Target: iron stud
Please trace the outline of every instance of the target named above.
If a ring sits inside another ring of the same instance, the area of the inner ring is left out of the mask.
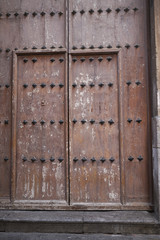
[[[140,80],[136,81],[136,85],[138,86],[142,83],[139,81]]]
[[[46,49],[46,46],[42,46],[41,50],[42,49]]]
[[[28,84],[24,84],[23,87],[26,88],[28,87]]]
[[[4,120],[4,124],[6,125],[10,123],[9,122],[8,120]]]
[[[132,119],[130,118],[129,117],[127,121],[130,123],[132,122]]]
[[[75,63],[77,60],[77,58],[73,58],[72,61]]]
[[[104,120],[100,120],[99,122],[102,126],[105,122]]]
[[[64,15],[62,14],[64,13],[60,11],[58,14],[60,16]]]
[[[55,60],[56,59],[52,58],[49,60],[53,63]]]
[[[17,48],[13,49],[16,51],[19,49]]]
[[[127,13],[129,10],[129,8],[125,8],[124,11]]]
[[[91,88],[95,86],[95,84],[94,83],[90,83],[89,85]]]
[[[51,162],[55,161],[55,158],[51,157],[50,160]]]
[[[131,45],[127,44],[124,46],[128,49],[131,47],[129,46]]]
[[[72,49],[75,50],[78,48],[75,46],[73,46]]]
[[[85,124],[86,122],[85,118],[84,120],[83,118],[81,121],[82,124]]]
[[[121,45],[118,44],[116,47],[117,48],[121,48]]]
[[[93,120],[92,118],[90,121],[91,124],[94,124],[95,122],[94,118]]]
[[[65,122],[62,120],[60,120],[59,123],[62,124]]]
[[[94,49],[94,46],[92,45],[88,48],[93,49]]]
[[[41,14],[41,16],[44,16],[45,14],[46,13],[42,11]]]
[[[38,14],[35,12],[32,13],[33,17],[34,17]]]
[[[28,160],[27,159],[26,157],[22,157],[24,158],[22,159],[24,162]]]
[[[24,58],[23,61],[25,63],[29,62],[28,61],[28,59]]]
[[[23,122],[24,126],[25,125],[28,123],[25,119]]]
[[[50,123],[52,125],[56,122],[53,120],[51,120]]]
[[[52,44],[51,49],[55,49],[55,45],[54,47]]]
[[[82,15],[86,12],[83,10],[80,11],[81,15]]]
[[[111,118],[108,122],[110,125],[114,124],[114,122]]]
[[[63,162],[61,161],[65,160],[61,157],[58,158],[59,162]]]
[[[93,14],[94,12],[93,8],[92,10],[91,8],[89,11],[90,14]]]
[[[61,88],[65,87],[64,86],[64,84],[60,83],[59,86]]]
[[[133,161],[135,159],[131,156],[129,156],[128,159],[129,161]]]
[[[103,164],[106,160],[103,156],[100,160]]]
[[[80,85],[83,89],[86,85],[85,83],[81,83]]]
[[[37,62],[37,60],[38,59],[34,58],[32,60],[33,63]]]
[[[85,60],[84,56],[83,58],[80,59],[82,63],[83,62],[85,61]]]
[[[139,118],[135,121],[138,123],[141,123],[142,120]]]
[[[109,160],[111,163],[115,161],[115,160],[112,156]]]
[[[108,83],[108,86],[111,87],[113,86],[113,83],[109,82],[111,83]]]
[[[74,124],[78,122],[77,121],[76,119],[72,119],[74,120],[72,121]]]
[[[34,125],[37,123],[34,119],[32,122],[33,126]]]
[[[103,59],[103,57],[99,57],[98,60],[100,63]]]
[[[46,86],[45,82],[44,84],[43,82],[40,86],[43,88]]]
[[[33,50],[37,49],[37,47],[33,46],[32,48]]]
[[[60,63],[61,63],[65,60],[62,58],[59,59]]]
[[[100,14],[104,11],[101,9],[99,9],[98,12]]]
[[[134,47],[137,49],[138,47],[139,49],[139,45],[137,43]]]
[[[95,59],[92,57],[90,57],[89,60],[91,62]]]
[[[103,49],[103,46],[101,45],[97,48],[102,49]]]
[[[135,7],[133,10],[136,12],[137,10],[138,12],[138,8]]]
[[[62,49],[63,47],[64,46],[60,45],[59,48]]]
[[[110,62],[112,59],[112,57],[110,56],[107,57],[108,62]]]
[[[50,14],[50,16],[54,16],[56,14],[52,11]]]
[[[73,83],[72,86],[74,88],[78,85],[75,83]]]
[[[7,47],[6,52],[9,53],[10,51],[9,47],[8,49]]]
[[[8,157],[4,157],[4,161],[8,161],[9,160]]]
[[[73,160],[75,162],[79,161],[77,160],[79,159],[75,157]]]
[[[24,15],[26,17],[30,14],[27,12],[25,12]]]
[[[34,158],[31,158],[31,161],[34,162],[36,161],[36,158],[32,157]]]
[[[77,13],[74,9],[72,12],[72,15],[75,15]]]
[[[54,88],[55,86],[54,82],[53,84],[52,82],[50,85],[51,88]]]
[[[33,88],[36,88],[37,86],[34,82],[32,85]]]
[[[24,47],[23,50],[27,50],[27,47]]]
[[[81,47],[82,50],[86,49],[86,48],[83,44]]]
[[[2,17],[2,13],[0,13],[0,17]]]
[[[12,15],[10,13],[6,13],[6,16],[9,17]]]
[[[88,160],[84,157],[81,159],[83,163],[84,162]]]
[[[112,11],[109,7],[106,11],[108,13],[110,13]]]
[[[8,88],[11,86],[8,84],[6,84],[5,87]]]
[[[110,44],[106,47],[110,49],[111,48],[113,47],[111,46]]]
[[[127,81],[126,83],[129,87],[131,85],[131,81]]]
[[[117,8],[115,11],[118,13],[121,11],[120,8]]]
[[[42,119],[40,123],[42,124],[40,125],[42,125],[46,124],[45,123],[44,119],[43,121]]]
[[[98,85],[99,87],[103,87],[104,85],[104,83],[99,83]]]
[[[2,52],[2,48],[0,48],[0,52]]]
[[[13,15],[16,17],[19,15],[17,12]]]
[[[95,162],[96,160],[93,156],[91,159],[92,162]]]
[[[140,161],[144,160],[142,159],[144,158],[140,155],[137,159]]]
[[[42,163],[46,161],[44,158],[41,158],[40,160]]]

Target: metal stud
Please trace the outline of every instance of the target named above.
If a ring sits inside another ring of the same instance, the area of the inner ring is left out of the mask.
[[[41,158],[40,160],[42,163],[46,161],[44,158]]]
[[[59,59],[60,63],[61,63],[65,60],[62,58]]]
[[[108,86],[111,87],[113,86],[113,83],[109,82],[111,83],[108,83]]]
[[[101,45],[97,48],[102,49],[103,49],[103,46]]]
[[[85,83],[81,83],[80,85],[83,89],[86,85]]]
[[[55,86],[54,82],[53,84],[52,82],[50,85],[51,88],[54,88]]]
[[[91,159],[92,162],[95,162],[96,160],[93,156]]]
[[[19,49],[17,48],[13,49],[16,51]]]
[[[139,49],[139,45],[137,43],[134,47],[137,49],[138,47]]]
[[[61,161],[65,160],[61,157],[58,158],[59,162],[63,162]]]
[[[56,14],[52,11],[50,14],[50,16],[54,16]]]
[[[121,45],[119,44],[115,47],[117,48],[121,48]]]
[[[81,15],[82,15],[86,12],[83,10],[80,11]]]
[[[106,47],[110,49],[111,48],[113,47],[111,46],[110,44]]]
[[[9,122],[8,120],[4,120],[4,124],[6,125],[10,123]]]
[[[35,12],[32,13],[33,17],[34,17],[38,14]]]
[[[27,50],[29,48],[25,47],[24,46],[23,50]]]
[[[72,12],[72,15],[75,15],[77,13],[74,9]]]
[[[113,59],[111,58],[113,57],[109,56],[106,58],[108,61],[109,62]]]
[[[131,81],[127,81],[126,83],[129,87],[131,85]]]
[[[84,162],[88,160],[84,157],[81,159],[83,163]]]
[[[84,62],[85,60],[84,56],[83,58],[80,59],[81,62]]]
[[[85,118],[84,120],[83,118],[81,121],[82,124],[85,124],[86,122]]]
[[[62,14],[64,13],[60,11],[58,14],[60,16],[64,15]]]
[[[142,121],[139,117],[136,121],[137,123],[141,123]]]
[[[50,160],[51,162],[55,161],[55,158],[51,157]]]
[[[25,119],[23,122],[24,126],[25,125],[28,123]]]
[[[60,45],[59,48],[62,49],[63,47],[64,46]]]
[[[0,17],[2,17],[2,13],[0,13]]]
[[[73,46],[72,49],[75,50],[78,48],[75,46]]]
[[[34,125],[37,123],[34,119],[32,122],[33,126]]]
[[[137,10],[138,12],[138,8],[135,7],[133,10],[136,12]]]
[[[98,60],[100,63],[103,59],[103,57],[99,57]]]
[[[2,52],[2,48],[0,48],[0,52]]]
[[[92,57],[90,57],[89,60],[91,62],[95,59]]]
[[[55,45],[54,47],[52,44],[51,49],[55,49]]]
[[[73,58],[72,61],[75,62],[77,61],[77,58]]]
[[[28,160],[26,159],[28,158],[24,157],[22,159],[24,162]]]
[[[127,44],[124,46],[128,49],[131,47],[129,46],[131,45]]]
[[[93,120],[92,118],[90,121],[91,124],[94,124],[95,122],[94,118]]]
[[[16,17],[19,15],[17,12],[13,15]]]
[[[25,12],[24,15],[26,17],[30,14],[27,12]]]
[[[106,11],[108,13],[110,13],[112,11],[109,7]]]
[[[94,45],[92,45],[88,48],[93,49],[94,49]]]
[[[28,61],[28,59],[24,58],[23,61],[25,63],[29,62]]]
[[[111,163],[115,161],[115,160],[112,156],[109,160]]]
[[[74,88],[78,85],[75,83],[73,83],[72,86]]]
[[[131,156],[129,156],[128,159],[129,161],[133,161],[135,159]]]
[[[42,49],[46,49],[46,46],[42,46],[41,50]]]
[[[104,120],[100,120],[99,122],[102,126],[105,122]]]
[[[93,14],[94,12],[93,8],[92,10],[91,8],[89,11],[90,14]]]
[[[86,48],[83,44],[81,47],[82,50],[86,49]]]
[[[62,125],[64,122],[65,121],[61,120],[58,122]]]
[[[142,83],[138,80],[136,82],[137,87],[138,86]]]
[[[73,160],[75,162],[79,161],[77,160],[79,159],[75,157]]]
[[[95,84],[94,83],[90,83],[89,85],[91,88],[95,86]]]
[[[98,85],[99,87],[103,87],[104,85],[104,83],[99,83]]]
[[[110,125],[114,124],[114,122],[111,118],[108,122]]]
[[[104,11],[101,9],[99,9],[98,12],[100,14]]]
[[[115,11],[118,13],[121,11],[120,7],[119,9],[118,7]]]
[[[8,88],[11,86],[8,84],[6,84],[5,87]]]
[[[41,16],[44,16],[46,13],[42,11],[41,14]]]
[[[8,49],[7,47],[6,52],[9,53],[10,51],[9,47]]]
[[[26,88],[28,87],[28,84],[23,84],[23,87]]]
[[[4,161],[8,161],[9,160],[8,157],[4,157]]]
[[[33,50],[37,49],[37,47],[33,46],[32,48]]]
[[[64,86],[64,84],[60,83],[59,86],[61,88],[65,87]]]
[[[78,120],[74,119],[71,121],[75,124],[78,122],[76,121]]]
[[[33,63],[37,62],[37,60],[38,59],[34,58],[32,60]]]
[[[9,17],[12,15],[10,13],[6,13],[6,16]]]
[[[129,117],[127,121],[130,123],[132,122],[132,119],[130,118]]]
[[[52,58],[49,60],[53,63],[55,60],[56,59]]]
[[[144,158],[140,155],[137,159],[140,161],[144,160],[142,159]]]
[[[43,82],[40,86],[43,88],[46,86],[45,82],[44,84]]]
[[[42,119],[40,123],[42,124],[40,125],[42,125],[46,124],[45,123],[44,119],[43,121]]]
[[[53,120],[51,120],[50,123],[52,125],[56,122]]]
[[[33,88],[36,88],[37,86],[34,82],[32,85]]]
[[[124,10],[126,13],[129,12],[129,8],[125,8]]]
[[[36,158],[34,157],[30,159],[32,160],[30,161],[35,162],[36,160]]]
[[[106,160],[103,156],[100,160],[103,164]]]

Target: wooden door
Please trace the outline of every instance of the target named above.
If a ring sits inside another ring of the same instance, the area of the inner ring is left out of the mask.
[[[1,75],[0,95],[2,100],[1,121],[1,157],[0,194],[2,207],[46,209],[150,209],[152,201],[151,188],[151,171],[149,93],[149,70],[148,3],[144,0],[110,1],[84,0],[20,1],[7,1],[0,0],[1,9],[0,18],[0,33],[2,37],[0,43]]]

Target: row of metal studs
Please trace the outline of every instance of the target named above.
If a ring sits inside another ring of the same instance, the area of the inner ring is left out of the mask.
[[[112,11],[112,9],[110,8],[105,9],[107,10],[102,10],[101,8],[97,10],[95,10],[91,9],[87,11],[86,11],[82,9],[81,11],[79,11],[82,16],[85,12],[88,12],[92,15],[96,11],[100,14],[104,12],[111,13]],[[114,10],[118,13],[122,10],[124,10],[125,13],[126,11],[126,13],[130,11],[131,10],[135,11],[134,12],[138,11],[138,8],[134,7],[136,8],[131,9],[127,8],[121,9],[122,8],[117,8]],[[74,10],[71,12],[73,16],[77,13],[79,12],[75,10]]]
[[[38,122],[35,120],[34,119],[31,123],[33,124],[31,125],[36,125]],[[22,125],[27,125],[28,123],[27,119],[26,121],[25,119],[22,123],[24,124]],[[46,122],[43,120],[41,120],[40,123],[42,125],[44,125]],[[51,126],[53,124],[55,124],[55,122],[56,121],[52,120],[50,122]],[[60,123],[58,124],[62,124],[65,122],[62,120],[57,121]]]
[[[41,88],[45,88],[47,85],[45,83],[41,83],[43,84],[40,84]],[[65,85],[61,83],[57,85],[58,86],[61,88],[65,87],[63,86]],[[56,87],[56,85],[53,83],[51,83],[50,86],[52,88]],[[23,84],[23,88],[25,88],[25,90],[28,86],[28,84]],[[32,85],[33,88],[36,88],[38,85],[34,83]]]
[[[34,17],[36,17],[38,15],[40,15],[38,14],[40,13],[36,12],[31,13],[27,12],[21,13],[16,12],[13,14],[16,18],[17,17],[21,14],[22,14],[26,17],[30,14]],[[60,11],[56,12],[53,11],[49,13],[51,17],[52,16],[55,16],[53,15],[58,14],[60,16],[64,15],[62,14],[64,13]],[[0,17],[2,17],[4,15],[8,18],[12,16],[12,14],[8,12],[9,13],[0,13]],[[42,11],[40,14],[41,15],[42,17],[46,15],[46,12]]]
[[[32,157],[31,160],[31,162],[35,162],[39,160],[38,159],[34,157]],[[29,161],[26,157],[23,157],[22,159],[24,162]],[[44,158],[40,158],[41,163],[42,162],[46,162],[46,159]],[[61,157],[59,157],[58,160],[60,162],[62,162],[64,159]],[[55,161],[55,158],[51,157],[50,160],[51,162]]]

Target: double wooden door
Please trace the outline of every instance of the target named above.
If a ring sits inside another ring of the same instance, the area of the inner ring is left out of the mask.
[[[17,208],[62,209],[149,209],[151,205],[151,177],[149,95],[149,58],[148,49],[149,45],[148,32],[148,5],[145,0],[130,0],[124,1],[116,0],[84,0],[20,1],[16,0],[7,2],[1,1],[2,12],[0,16],[1,32],[3,32],[3,39],[1,43],[2,83],[0,90],[3,105],[1,113],[1,173],[1,200],[8,199],[8,203]]]

